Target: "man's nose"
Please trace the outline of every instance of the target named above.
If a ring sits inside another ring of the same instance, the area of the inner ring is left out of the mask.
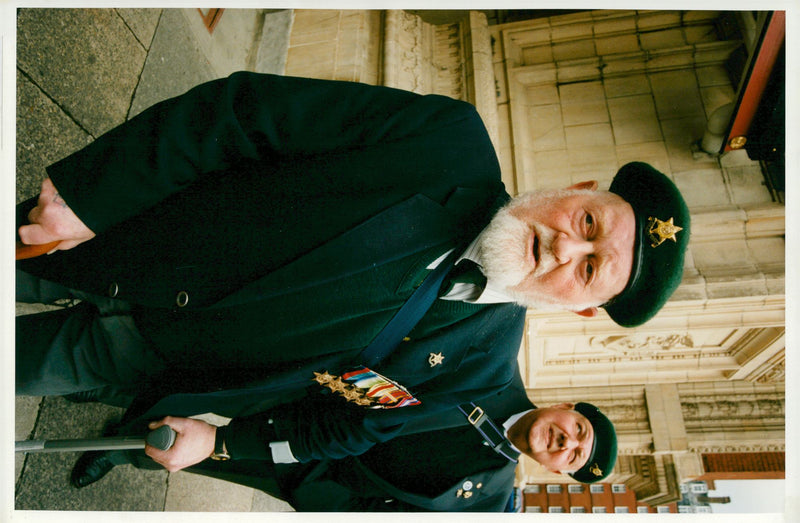
[[[579,238],[571,237],[563,232],[559,232],[556,236],[553,242],[553,253],[558,263],[563,264],[569,263],[573,259],[583,257],[591,252],[592,245],[589,241]]]
[[[570,437],[566,434],[562,432],[558,437],[557,442],[559,448],[564,449],[577,446],[577,441]]]

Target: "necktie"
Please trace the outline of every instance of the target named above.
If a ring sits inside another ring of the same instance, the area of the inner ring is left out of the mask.
[[[457,263],[448,276],[440,292],[440,296],[447,295],[456,283],[460,283],[473,284],[483,289],[486,285],[487,279],[481,270],[478,264],[468,259],[464,259]]]

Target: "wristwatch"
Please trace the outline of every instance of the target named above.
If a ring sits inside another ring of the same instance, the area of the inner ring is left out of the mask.
[[[214,460],[221,461],[225,461],[231,458],[227,450],[225,443],[225,437],[227,430],[227,426],[221,426],[216,428],[216,432],[214,450],[210,457]]]

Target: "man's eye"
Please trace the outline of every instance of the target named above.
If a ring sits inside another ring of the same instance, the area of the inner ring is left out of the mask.
[[[594,268],[593,263],[589,262],[586,264],[585,273],[585,277],[588,284],[591,280],[592,276],[594,272]]]
[[[592,215],[587,213],[585,217],[585,224],[587,231],[591,231],[594,222],[593,219]]]

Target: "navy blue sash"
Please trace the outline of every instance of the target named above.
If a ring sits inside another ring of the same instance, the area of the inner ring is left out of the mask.
[[[459,250],[454,250],[428,275],[368,346],[362,352],[360,357],[365,366],[370,367],[377,365],[383,358],[390,354],[421,319],[430,308],[438,296],[442,283],[453,266]]]

